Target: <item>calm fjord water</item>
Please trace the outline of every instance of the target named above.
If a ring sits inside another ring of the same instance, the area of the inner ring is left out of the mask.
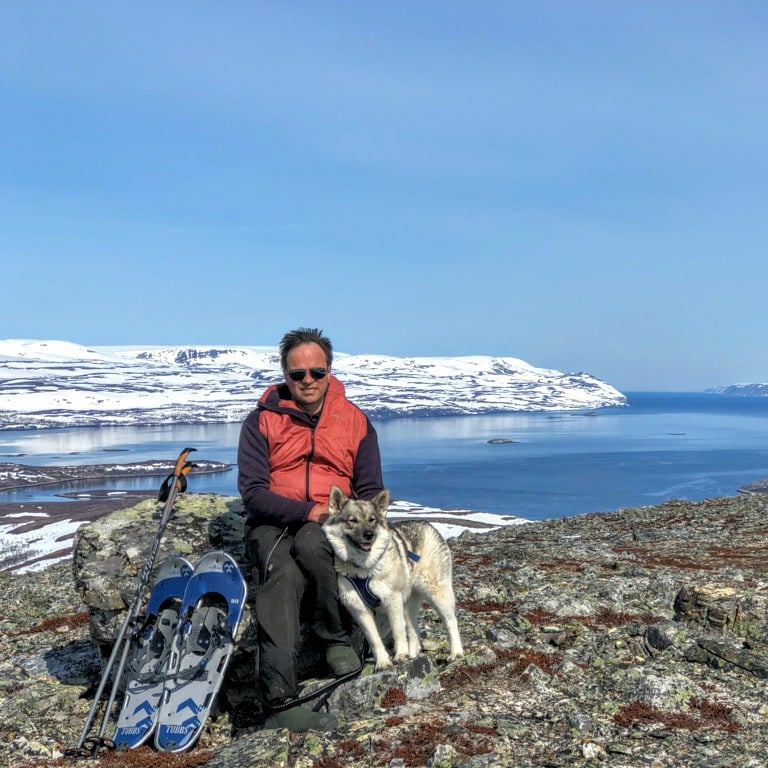
[[[455,507],[539,519],[659,503],[672,497],[693,500],[736,493],[740,486],[768,476],[768,398],[740,398],[698,393],[629,393],[630,406],[575,413],[534,413],[425,419],[404,419],[376,423],[381,445],[385,481],[395,498],[441,507]],[[221,424],[0,432],[0,461],[38,465],[112,463],[175,457],[183,446],[197,447],[196,457],[235,463],[239,424]],[[236,494],[236,470],[224,473],[191,479],[190,491]],[[0,494],[0,501],[54,500],[56,493],[77,491],[77,485]],[[157,477],[85,484],[88,489],[154,489],[158,484]]]

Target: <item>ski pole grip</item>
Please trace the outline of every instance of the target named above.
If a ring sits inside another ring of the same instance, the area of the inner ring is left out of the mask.
[[[182,450],[178,457],[174,468],[173,475],[177,477],[181,475],[186,461],[189,454],[190,453],[197,450],[195,448],[187,447]]]
[[[186,489],[186,476],[195,465],[191,462],[186,460],[188,455],[197,449],[188,447],[182,451],[176,461],[173,472],[166,477],[159,490],[158,497],[158,502],[164,502],[168,500],[171,489],[175,486],[176,490],[183,493]]]

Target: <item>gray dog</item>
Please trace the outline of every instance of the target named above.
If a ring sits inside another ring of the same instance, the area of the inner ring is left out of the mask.
[[[423,599],[433,606],[446,626],[450,643],[450,659],[464,655],[455,614],[455,599],[452,582],[452,560],[449,548],[436,529],[425,521],[400,521],[389,526],[385,517],[391,496],[387,490],[382,491],[371,501],[348,499],[338,487],[332,486],[329,501],[330,517],[322,527],[334,551],[341,601],[360,626],[373,652],[376,671],[390,667],[392,663],[377,628],[376,614],[384,614],[388,620],[394,643],[394,662],[418,656],[421,649],[418,625],[418,614]]]

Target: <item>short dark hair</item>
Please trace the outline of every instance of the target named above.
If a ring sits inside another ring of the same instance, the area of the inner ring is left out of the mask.
[[[332,345],[330,339],[325,335],[321,329],[303,327],[287,332],[283,337],[279,345],[281,368],[286,371],[288,353],[294,348],[302,344],[310,343],[314,343],[321,347],[325,355],[327,367],[331,367],[333,359]]]

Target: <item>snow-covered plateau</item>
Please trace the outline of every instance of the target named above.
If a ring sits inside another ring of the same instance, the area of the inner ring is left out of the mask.
[[[279,357],[276,347],[134,346],[85,347],[65,340],[0,340],[0,429],[28,429],[107,425],[238,422],[246,416],[266,386],[281,379]],[[615,388],[587,373],[568,373],[535,367],[517,358],[485,356],[403,358],[372,354],[358,355],[334,353],[333,372],[345,385],[348,397],[373,418],[441,416],[533,411],[563,411],[627,405],[626,397]]]
[[[705,392],[734,396],[754,397],[758,396],[761,397],[768,396],[768,383],[740,383],[710,388]]]

